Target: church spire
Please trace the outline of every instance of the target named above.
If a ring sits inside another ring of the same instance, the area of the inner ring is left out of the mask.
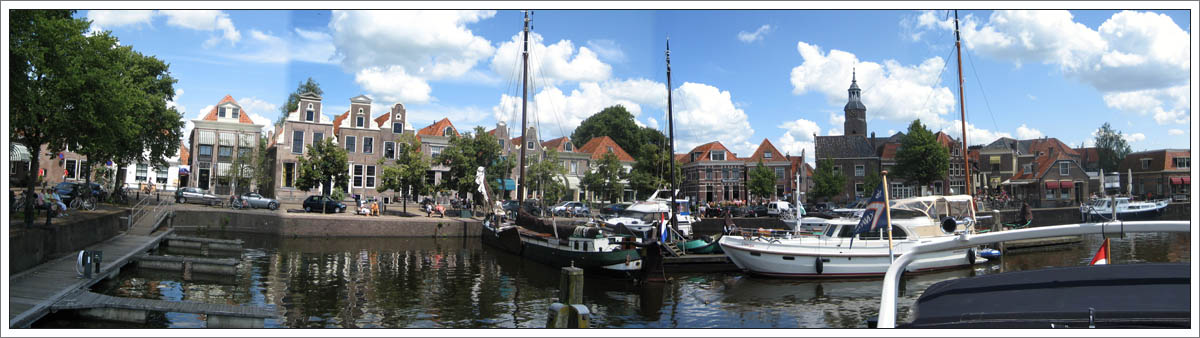
[[[852,82],[848,90],[848,101],[844,108],[845,115],[844,130],[844,135],[865,135],[867,128],[865,118],[866,107],[861,100],[861,90],[857,84],[856,77],[856,70],[852,68]]]

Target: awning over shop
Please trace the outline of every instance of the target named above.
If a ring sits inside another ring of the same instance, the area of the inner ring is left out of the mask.
[[[508,191],[516,190],[516,188],[515,181],[511,179],[496,179],[497,183],[501,185],[502,189]]]
[[[1170,180],[1171,184],[1176,185],[1185,185],[1190,184],[1190,177],[1170,177]]]
[[[1060,182],[1060,188],[1064,189],[1068,189],[1073,188],[1073,182],[1069,181],[1062,181],[1064,182]]]
[[[1060,186],[1059,182],[1055,181],[1050,181],[1046,182],[1046,188],[1049,189],[1058,189]]]
[[[569,190],[570,189],[578,189],[580,185],[580,179],[577,177],[571,176],[567,176],[566,178],[567,180]]]
[[[11,143],[10,150],[10,162],[26,162],[30,161],[31,157],[30,153],[24,145],[16,143]]]

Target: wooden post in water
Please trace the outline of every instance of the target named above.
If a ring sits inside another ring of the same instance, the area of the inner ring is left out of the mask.
[[[548,309],[547,328],[588,328],[590,324],[590,312],[586,306],[582,304],[582,299],[584,278],[583,269],[572,266],[561,268],[559,302],[551,304]]]

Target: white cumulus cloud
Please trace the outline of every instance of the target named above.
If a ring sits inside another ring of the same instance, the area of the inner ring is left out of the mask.
[[[993,131],[976,127],[975,125],[967,122],[967,143],[970,145],[986,145],[1002,137],[1013,138],[1012,134],[1005,132]],[[949,126],[941,130],[949,135],[953,135],[957,138],[961,138],[962,133],[961,120],[949,121]]]
[[[1040,130],[1027,127],[1024,123],[1017,128],[1016,134],[1018,139],[1031,139],[1040,138],[1044,136],[1044,135]]]
[[[220,36],[214,36],[205,42],[205,46],[211,47],[223,40],[235,45],[240,41],[241,37],[240,32],[236,28],[228,14],[222,11],[216,10],[163,10],[158,12],[167,17],[167,24],[173,26],[195,30],[208,31],[222,31]]]
[[[755,41],[762,40],[766,34],[773,30],[773,29],[770,25],[764,24],[754,31],[755,32],[740,31],[737,36],[739,40],[745,43],[751,43]]]
[[[107,28],[126,26],[150,26],[156,11],[148,10],[89,10],[87,14],[87,19],[92,21],[91,32],[97,32],[102,31]]]
[[[1168,129],[1168,134],[1173,136],[1178,135],[1184,135],[1185,133],[1186,132],[1180,129],[1170,129],[1169,131]]]
[[[232,54],[231,57],[238,60],[263,63],[285,63],[298,61],[316,63],[335,63],[334,55],[335,51],[331,35],[325,32],[309,31],[296,28],[292,31],[284,33],[281,37],[274,34],[253,29],[249,30],[249,36],[253,43],[246,46],[252,51]],[[303,51],[294,53],[280,51]]]
[[[905,65],[893,60],[887,60],[880,63],[859,60],[854,54],[836,49],[825,52],[818,46],[799,41],[796,48],[803,60],[802,64],[793,68],[790,77],[794,94],[798,95],[813,92],[823,94],[831,106],[842,107],[848,99],[848,90],[853,74],[862,91],[861,98],[867,109],[868,120],[877,119],[906,122],[918,119],[927,124],[938,125],[945,121],[942,116],[954,110],[956,101],[950,89],[936,84],[937,77],[946,63],[941,57],[928,58],[919,64]],[[841,126],[837,120],[844,118],[831,116],[830,121],[835,127]]]
[[[1065,76],[1076,79],[1104,93],[1104,102],[1111,108],[1139,114],[1153,114],[1158,124],[1187,124],[1189,120],[1184,112],[1190,111],[1188,102],[1189,48],[1190,35],[1167,15],[1149,12],[1123,11],[1113,15],[1094,30],[1076,21],[1071,12],[1058,10],[1017,10],[1013,11],[994,11],[986,20],[970,14],[961,22],[963,38],[968,49],[993,58],[1012,62],[1017,65],[1028,62],[1056,65]],[[931,11],[920,16],[918,27],[953,30],[953,20],[940,20]]]
[[[820,135],[821,129],[815,122],[804,119],[798,119],[793,121],[787,121],[778,127],[786,130],[784,134],[776,143],[780,150],[793,156],[800,156],[802,153],[806,155],[806,161],[810,163],[814,163],[815,154],[814,135]]]
[[[590,82],[580,83],[577,89],[566,92],[556,86],[548,87],[533,95],[529,104],[529,119],[540,124],[545,131],[544,136],[568,134],[585,119],[609,106],[622,105],[636,118],[642,114],[644,106],[659,108],[665,108],[666,98],[666,85],[645,79],[629,79],[621,81]],[[504,121],[510,126],[520,124],[521,98],[502,94],[499,104],[493,107],[493,117],[498,121]],[[677,114],[676,125],[678,127],[680,119]],[[676,108],[678,114],[679,107],[677,103]]]
[[[244,97],[236,101],[243,107],[243,112],[247,114],[254,124],[264,125],[262,131],[263,135],[268,135],[273,132],[275,119],[268,118],[264,116],[278,114],[279,106],[256,97]]]
[[[432,89],[425,79],[413,76],[407,73],[404,67],[393,65],[385,68],[372,67],[359,70],[355,75],[355,80],[357,84],[385,102],[418,103],[426,103],[430,101]]]
[[[599,60],[598,54],[588,47],[577,47],[569,40],[562,40],[550,45],[545,45],[543,36],[535,32],[529,34],[529,65],[530,79],[535,84],[541,86],[551,86],[566,82],[596,82],[608,79],[611,74],[611,66]],[[509,40],[500,44],[491,60],[490,68],[503,79],[520,79],[521,70],[523,43],[522,33],[518,33]]]
[[[1132,133],[1125,136],[1126,140],[1131,143],[1136,142],[1142,141],[1146,139],[1146,136],[1142,133]]]
[[[750,154],[756,145],[746,142],[754,132],[744,111],[733,104],[732,96],[729,91],[723,91],[716,87],[700,83],[686,82],[673,92],[676,132],[676,136],[679,140],[676,144],[676,150],[692,148],[701,144],[713,141],[720,141],[737,154]]]

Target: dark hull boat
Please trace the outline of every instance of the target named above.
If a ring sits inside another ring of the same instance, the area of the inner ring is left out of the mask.
[[[517,215],[517,230],[522,247],[521,255],[525,258],[556,267],[574,266],[587,270],[601,270],[627,272],[640,270],[642,266],[642,257],[639,253],[633,236],[615,234],[606,229],[592,226],[562,225],[540,219],[522,210]]]
[[[485,221],[481,233],[482,242],[486,245],[492,246],[515,255],[521,255],[523,250],[523,246],[521,241],[518,227],[510,225],[506,226],[492,220],[489,216],[489,220]]]

